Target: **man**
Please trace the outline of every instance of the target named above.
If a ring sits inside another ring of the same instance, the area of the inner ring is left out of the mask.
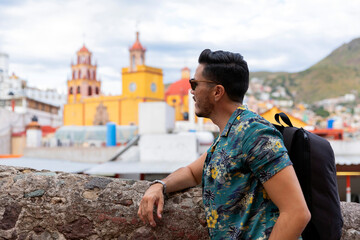
[[[310,214],[307,208],[302,192],[286,150],[280,133],[268,122],[242,105],[243,98],[248,88],[249,80],[249,73],[247,65],[240,54],[206,49],[200,54],[199,63],[194,76],[190,81],[195,102],[195,112],[197,116],[210,118],[220,129],[220,135],[206,153],[189,165],[176,171],[161,181],[157,180],[149,188],[144,195],[139,207],[138,214],[145,224],[149,222],[151,226],[156,227],[153,214],[154,204],[157,208],[157,217],[161,219],[164,202],[163,191],[168,193],[194,186],[202,183],[203,191],[203,199],[208,229],[211,239],[298,239],[303,230],[310,219]]]

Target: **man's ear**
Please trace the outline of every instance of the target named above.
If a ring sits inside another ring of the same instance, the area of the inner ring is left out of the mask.
[[[224,87],[221,85],[216,85],[214,89],[214,93],[215,101],[218,101],[222,99],[226,92],[225,91]]]

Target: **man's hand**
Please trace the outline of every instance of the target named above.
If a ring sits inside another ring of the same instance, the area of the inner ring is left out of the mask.
[[[157,208],[157,216],[160,220],[162,217],[163,208],[164,204],[163,185],[160,183],[156,183],[149,187],[147,191],[145,193],[140,203],[138,214],[139,217],[143,222],[145,224],[149,223],[152,227],[156,227],[156,222],[155,222],[153,213],[154,207],[155,204]]]
[[[196,160],[187,166],[179,169],[169,175],[165,179],[161,179],[166,183],[166,192],[169,193],[185,189],[191,187],[195,186],[201,183],[201,179],[204,162],[206,158],[206,152]],[[163,211],[164,201],[163,186],[160,182],[155,184],[151,185],[145,193],[140,203],[138,214],[139,218],[146,224],[148,223],[155,228],[156,225],[153,213],[154,207],[156,204],[157,212],[157,217],[161,220]]]

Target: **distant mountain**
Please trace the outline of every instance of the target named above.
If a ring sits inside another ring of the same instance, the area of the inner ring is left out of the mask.
[[[341,96],[354,90],[358,91],[360,94],[360,38],[356,38],[349,43],[343,45],[336,49],[325,58],[308,69],[304,71],[295,73],[270,73],[264,72],[252,73],[250,76],[264,78],[266,84],[274,87],[279,85],[284,86],[291,95],[295,102],[302,102],[311,103],[323,99]]]

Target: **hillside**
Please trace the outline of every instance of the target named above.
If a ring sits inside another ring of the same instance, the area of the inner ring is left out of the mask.
[[[292,95],[295,102],[305,102],[310,103],[327,98],[338,97],[356,90],[360,93],[360,38],[356,38],[349,43],[343,45],[336,49],[325,58],[308,69],[304,71],[296,73],[274,73],[264,74],[264,72],[259,73],[259,76],[264,76],[266,84],[273,86],[280,85],[285,86]],[[258,75],[254,73],[253,76]]]

